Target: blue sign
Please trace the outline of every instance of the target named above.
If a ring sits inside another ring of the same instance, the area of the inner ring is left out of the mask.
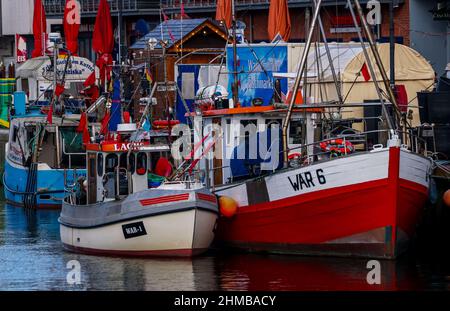
[[[265,45],[259,46],[250,45],[246,46],[237,46],[237,68],[239,83],[239,100],[242,107],[247,107],[252,106],[252,100],[258,98],[263,99],[263,106],[271,105],[271,101],[274,94],[274,82],[273,73],[286,73],[288,69],[288,59],[287,46]],[[228,46],[227,51],[227,69],[229,73],[229,80],[228,91],[232,99],[232,90],[231,86],[234,81],[233,50],[233,46]],[[287,79],[281,79],[281,90],[285,95],[287,91]]]

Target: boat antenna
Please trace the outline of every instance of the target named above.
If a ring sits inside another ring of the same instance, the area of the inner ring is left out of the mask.
[[[234,104],[235,108],[239,101],[238,93],[239,89],[238,79],[237,64],[237,48],[236,27],[236,19],[235,4],[235,0],[232,0],[232,25],[233,47],[233,82],[232,86],[233,106]]]
[[[322,0],[317,0],[315,4],[314,12],[309,29],[307,38],[305,46],[298,69],[293,89],[292,96],[289,103],[286,116],[284,120],[282,129],[283,147],[283,157],[285,168],[288,164],[288,141],[287,132],[298,92],[300,85],[301,80],[303,77],[305,70],[308,55],[314,33],[315,26],[318,19],[321,6]]]

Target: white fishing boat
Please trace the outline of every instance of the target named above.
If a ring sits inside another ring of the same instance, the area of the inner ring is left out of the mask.
[[[199,254],[208,249],[213,240],[218,212],[217,198],[199,182],[184,182],[164,183],[158,188],[149,189],[147,171],[153,171],[159,166],[156,162],[168,163],[165,156],[169,150],[168,145],[152,145],[141,143],[116,143],[92,144],[87,146],[87,179],[78,181],[80,187],[74,186],[73,190],[63,203],[60,221],[61,240],[67,249],[77,252],[91,254],[129,256],[191,256]]]

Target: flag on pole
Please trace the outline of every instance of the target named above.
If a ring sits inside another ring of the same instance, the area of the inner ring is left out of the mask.
[[[149,83],[152,84],[153,82],[153,77],[149,68],[146,68],[145,71],[146,78]]]
[[[146,117],[143,124],[142,125],[142,129],[144,129],[144,131],[149,132],[151,129],[151,123],[148,119],[148,117]]]
[[[368,68],[366,64],[367,63],[364,63],[361,69],[361,71],[360,71],[363,76],[363,77],[366,82],[370,80],[371,78]]]

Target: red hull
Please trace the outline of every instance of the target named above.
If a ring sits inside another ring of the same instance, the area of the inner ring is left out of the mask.
[[[389,178],[307,193],[275,201],[240,208],[236,216],[232,219],[220,218],[218,227],[217,240],[228,245],[256,251],[347,256],[393,258],[403,251],[407,241],[413,234],[427,197],[427,187],[399,178],[399,148],[391,148],[389,159]]]

